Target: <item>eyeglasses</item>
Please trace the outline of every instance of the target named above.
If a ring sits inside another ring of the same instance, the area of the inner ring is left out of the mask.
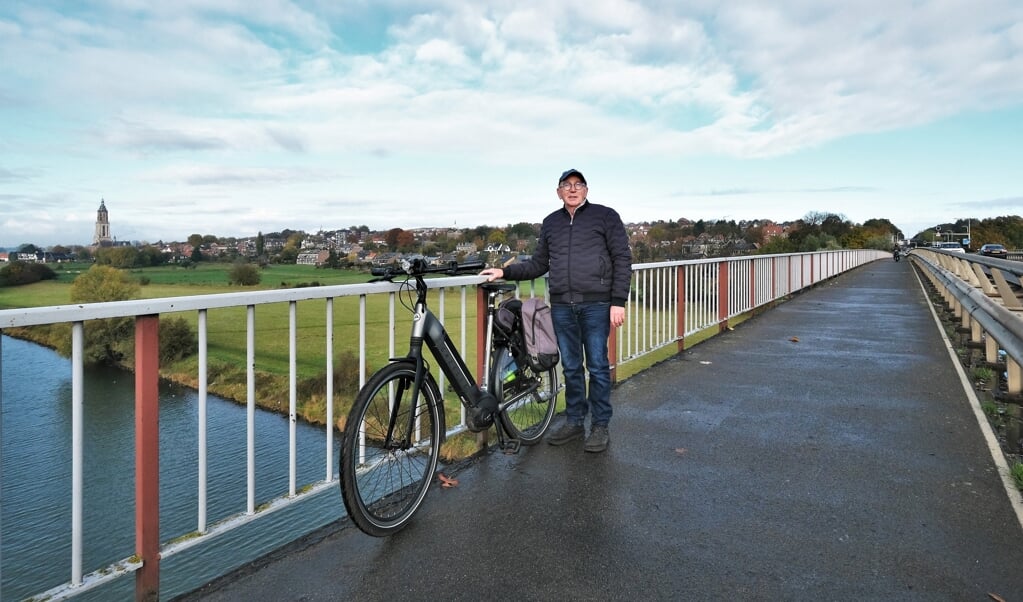
[[[572,182],[563,182],[559,184],[559,188],[563,190],[582,189],[587,187],[586,183],[582,182],[570,183]]]

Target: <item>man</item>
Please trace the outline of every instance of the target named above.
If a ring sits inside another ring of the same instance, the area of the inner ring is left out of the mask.
[[[553,321],[558,341],[566,387],[566,422],[547,437],[548,444],[562,445],[585,436],[585,418],[589,413],[591,429],[583,448],[588,452],[604,452],[610,441],[608,427],[612,414],[610,399],[611,381],[607,342],[611,328],[623,325],[631,278],[631,254],[625,229],[619,214],[611,208],[589,202],[587,181],[581,172],[571,168],[559,177],[557,193],[564,206],[544,219],[535,252],[529,260],[502,268],[485,269],[481,273],[490,281],[500,278],[511,280],[531,280],[549,272],[549,289]],[[584,365],[590,376],[588,395]]]

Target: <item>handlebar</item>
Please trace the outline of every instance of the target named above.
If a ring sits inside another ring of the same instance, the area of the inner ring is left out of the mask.
[[[420,277],[426,274],[434,273],[452,276],[463,274],[477,273],[486,267],[483,262],[471,262],[460,264],[454,261],[438,266],[430,265],[424,257],[417,257],[410,259],[403,259],[398,266],[393,265],[371,268],[371,273],[374,277],[370,282],[390,281],[394,278],[405,274],[411,277]]]

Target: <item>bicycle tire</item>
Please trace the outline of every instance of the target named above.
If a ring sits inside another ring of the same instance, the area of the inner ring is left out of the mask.
[[[495,394],[500,401],[503,408],[499,417],[510,437],[517,439],[524,445],[532,445],[539,442],[550,425],[555,412],[559,387],[556,369],[536,373],[530,366],[520,366],[516,377],[522,381],[517,384],[507,384],[495,374],[490,379],[494,384]],[[518,398],[520,388],[526,387],[536,382],[536,388]],[[508,353],[504,348],[496,347],[494,354],[495,358]],[[509,396],[514,402],[508,406],[504,405]]]
[[[411,391],[415,376],[415,365],[410,362],[395,362],[377,371],[358,393],[347,420],[342,438],[339,466],[341,492],[345,507],[352,521],[365,533],[379,537],[392,535],[407,525],[424,500],[434,476],[440,453],[442,400],[435,382],[429,375],[423,380],[413,429],[417,431],[410,434],[410,445],[405,449],[384,447],[384,441],[392,407],[398,408],[395,424],[395,438],[399,440],[406,434],[411,400]],[[399,394],[397,407],[391,405],[392,397]]]

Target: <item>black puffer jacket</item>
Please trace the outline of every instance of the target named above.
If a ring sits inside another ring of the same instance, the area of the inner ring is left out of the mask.
[[[624,306],[628,298],[631,276],[631,254],[625,229],[619,214],[611,208],[587,201],[576,209],[574,218],[563,207],[544,218],[536,250],[530,260],[504,267],[504,277],[509,280],[534,279],[550,271],[549,286],[552,303],[571,303],[591,301],[610,301],[613,305]]]

